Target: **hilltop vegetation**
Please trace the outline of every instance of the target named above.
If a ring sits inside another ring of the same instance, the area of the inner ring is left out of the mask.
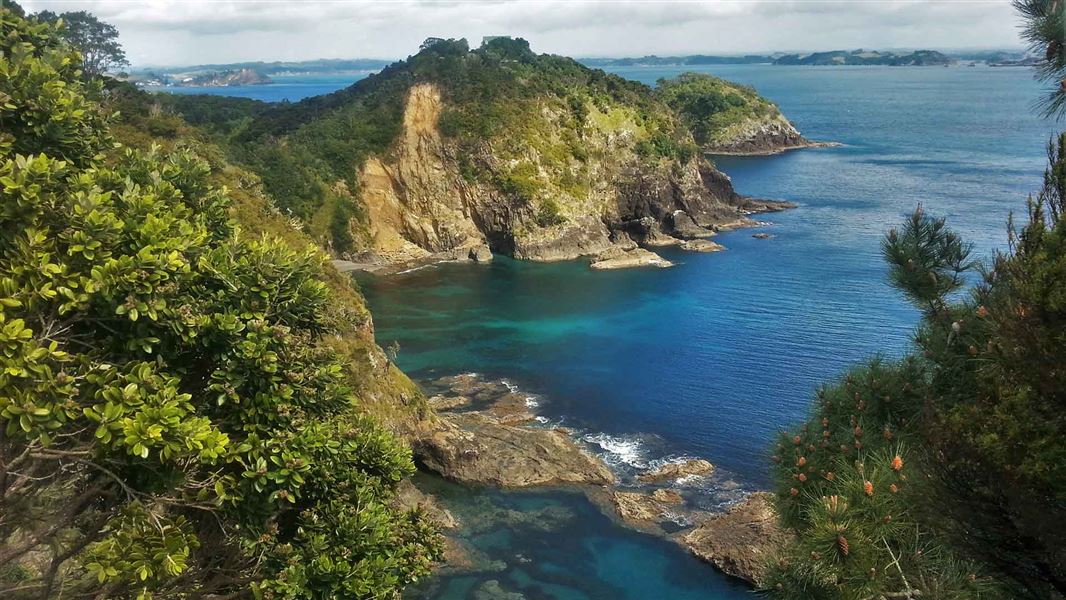
[[[420,395],[374,345],[369,317],[359,295],[328,266],[322,253],[269,204],[252,175],[233,167],[175,116],[157,108],[148,96],[120,85],[103,92],[100,79],[84,77],[79,56],[61,38],[55,27],[22,18],[6,6],[0,10],[3,23],[0,125],[0,361],[0,588],[14,598],[83,597],[118,598],[273,598],[394,597],[406,583],[426,573],[439,548],[436,534],[423,515],[393,507],[394,485],[413,470],[409,450],[383,426],[381,418],[422,407]]]
[[[614,243],[607,239],[645,216],[656,220],[632,231],[638,237],[658,234],[676,209],[687,212],[702,225],[741,216],[726,204],[736,199],[727,180],[702,161],[688,128],[647,86],[587,68],[568,58],[534,54],[524,40],[497,38],[472,51],[463,40],[429,39],[418,53],[340,91],[295,103],[265,107],[247,103],[234,109],[231,123],[210,122],[237,160],[258,173],[279,207],[301,220],[316,239],[336,254],[367,253],[402,258],[487,244],[498,251],[533,258],[564,258],[595,252]],[[197,98],[160,100],[194,122],[211,121],[210,112],[197,109]],[[709,189],[700,179],[706,175],[714,183]]]
[[[709,75],[689,72],[670,79],[659,79],[656,90],[658,96],[679,114],[703,150],[708,152],[749,153],[771,152],[792,147],[801,147],[809,144],[783,115],[775,104],[760,96],[754,88],[733,83]]]

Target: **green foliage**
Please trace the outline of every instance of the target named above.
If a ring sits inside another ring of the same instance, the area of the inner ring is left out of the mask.
[[[561,213],[561,209],[557,202],[552,198],[548,198],[541,201],[537,211],[536,220],[537,224],[543,227],[549,227],[561,224],[565,222],[565,218]]]
[[[1066,581],[1060,546],[1066,521],[1066,423],[1063,411],[1066,400],[1066,266],[1066,225],[1061,219],[1066,202],[1066,134],[1049,148],[1050,163],[1040,195],[1029,203],[1027,223],[1011,230],[1011,253],[999,255],[967,298],[956,298],[967,273],[977,269],[962,238],[918,208],[901,229],[888,232],[882,244],[892,283],[923,311],[914,353],[892,366],[877,360],[848,374],[842,382],[819,391],[813,417],[797,431],[782,437],[775,454],[778,506],[784,523],[799,532],[799,542],[784,552],[773,573],[773,589],[783,598],[933,597],[944,598],[1055,597]]]
[[[743,123],[781,117],[775,105],[760,96],[753,88],[733,83],[705,74],[688,72],[671,79],[660,79],[657,83],[656,94],[669,106],[677,112],[700,145],[714,145],[728,142],[729,129]]]
[[[229,220],[227,191],[209,185],[210,166],[188,151],[111,151],[105,112],[90,96],[99,86],[81,82],[77,57],[54,41],[55,30],[3,10],[3,76],[5,145],[0,146],[0,460],[0,569],[15,569],[33,552],[45,567],[20,587],[36,597],[96,595],[103,597],[251,596],[270,598],[392,597],[408,582],[425,573],[439,549],[436,534],[421,515],[391,509],[392,485],[414,470],[408,450],[389,433],[359,413],[346,367],[338,358],[332,341],[344,325],[333,310],[323,255],[311,246],[295,250],[277,239],[242,236]],[[35,91],[55,101],[36,102]]]
[[[1066,112],[1066,7],[1058,0],[1012,0],[1013,6],[1023,17],[1022,37],[1028,41],[1032,53],[1046,59],[1035,68],[1038,78],[1051,84],[1043,103],[1046,116],[1059,116]]]
[[[10,11],[3,10],[2,59],[0,63],[0,152],[28,155],[35,153],[42,147],[48,147],[54,157],[81,167],[111,145],[106,129],[107,116],[91,109],[93,98],[100,97],[99,83],[73,88],[64,84],[81,76],[81,64],[77,54],[58,38],[59,27],[55,25],[21,21]]]
[[[626,118],[612,125],[625,130],[623,138],[645,161],[689,161],[698,153],[687,130],[646,86],[587,68],[568,58],[534,54],[525,39],[495,38],[471,52],[465,40],[431,38],[423,44],[420,52],[338,92],[293,103],[268,106],[203,97],[185,96],[160,102],[166,108],[204,125],[230,147],[232,157],[256,172],[278,207],[303,221],[334,250],[357,249],[365,234],[365,223],[354,219],[355,232],[342,226],[345,211],[357,217],[364,211],[358,200],[359,170],[371,156],[387,156],[403,129],[404,109],[411,86],[431,82],[443,97],[437,125],[442,135],[456,147],[460,173],[466,181],[491,185],[532,205],[546,190],[580,199],[587,195],[588,135],[603,135],[598,123],[587,123],[594,110]],[[500,167],[485,159],[486,144],[491,144],[493,157],[515,167]],[[543,215],[545,223],[559,220],[548,206]],[[329,209],[341,195],[343,212]]]
[[[42,11],[33,16],[38,20],[47,23],[62,23],[59,33],[81,56],[81,63],[86,76],[93,77],[112,72],[116,69],[129,66],[125,53],[118,41],[118,30],[112,25],[101,21],[87,11],[66,12],[58,15],[50,11]]]

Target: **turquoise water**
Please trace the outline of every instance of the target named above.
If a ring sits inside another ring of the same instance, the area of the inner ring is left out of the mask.
[[[592,272],[582,262],[531,264],[500,258],[490,265],[441,265],[389,278],[361,277],[360,282],[373,310],[379,343],[400,342],[399,365],[417,379],[470,371],[507,379],[538,397],[540,417],[569,426],[622,472],[668,456],[701,456],[721,466],[722,477],[750,490],[767,485],[767,446],[776,431],[803,416],[815,386],[875,352],[896,356],[905,350],[917,316],[887,284],[878,249],[880,236],[921,202],[932,212],[946,216],[985,256],[1006,244],[1005,220],[1040,183],[1047,139],[1057,128],[1030,110],[1040,91],[1027,69],[959,68],[810,67],[729,65],[697,69],[751,85],[776,102],[808,138],[841,142],[841,148],[803,150],[773,157],[717,159],[742,194],[797,201],[799,209],[765,216],[770,226],[719,235],[728,252],[694,255],[668,249],[661,253],[680,264],[675,269]],[[488,597],[488,581],[531,598],[742,598],[747,592],[668,542],[621,529],[580,496],[557,491],[532,494],[452,489],[443,496],[469,526],[464,534],[490,565],[471,575],[439,576],[410,595],[448,599]],[[651,84],[683,69],[639,68],[614,69],[614,73]],[[755,231],[771,232],[773,240],[752,239]],[[550,519],[521,517],[549,509]]]

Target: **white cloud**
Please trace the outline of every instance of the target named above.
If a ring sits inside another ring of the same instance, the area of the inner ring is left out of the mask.
[[[733,53],[864,48],[1018,47],[1017,20],[1008,0],[735,0],[707,1],[599,0],[401,1],[327,0],[24,0],[26,10],[87,10],[118,26],[123,44],[134,64],[183,64],[253,60],[286,60],[365,57],[398,58],[412,54],[425,37],[467,37],[475,46],[484,35],[514,35],[528,38],[536,51],[582,56],[637,56],[647,54]]]

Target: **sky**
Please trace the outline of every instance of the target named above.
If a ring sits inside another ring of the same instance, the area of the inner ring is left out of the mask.
[[[485,35],[509,35],[527,38],[534,50],[578,57],[758,53],[846,49],[933,48],[1019,48],[1018,20],[1008,0],[569,0],[480,0],[403,0],[370,2],[359,0],[20,0],[28,12],[86,10],[119,27],[121,41],[134,67],[327,58],[402,58],[414,53],[426,37],[466,37],[475,47]]]

